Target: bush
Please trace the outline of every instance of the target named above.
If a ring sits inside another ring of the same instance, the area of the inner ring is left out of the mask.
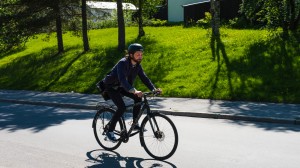
[[[163,26],[167,26],[168,24],[167,20],[153,19],[149,20],[144,21],[144,25],[147,26],[158,27]]]
[[[238,17],[234,18],[228,21],[228,25],[230,28],[234,28],[241,29],[250,27],[250,25],[244,17]]]
[[[104,20],[102,21],[95,22],[93,21],[89,21],[88,23],[89,29],[97,29],[110,28],[117,27],[118,25],[116,20]]]
[[[196,23],[197,26],[205,28],[208,28],[210,25],[212,18],[211,14],[209,12],[205,12],[205,18],[198,20]]]

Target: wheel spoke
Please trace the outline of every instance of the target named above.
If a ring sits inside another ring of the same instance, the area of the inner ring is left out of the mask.
[[[175,126],[169,118],[163,115],[159,114],[155,114],[154,116],[157,124],[158,125],[154,124],[154,121],[151,117],[151,120],[147,120],[141,124],[143,125],[141,126],[150,131],[143,132],[141,137],[141,141],[145,144],[144,147],[146,151],[148,154],[156,159],[163,160],[168,158],[172,156],[176,150],[178,143],[178,135],[177,130]],[[151,121],[154,128],[154,133],[152,130],[150,121]],[[160,128],[155,128],[158,126]]]
[[[97,141],[99,145],[103,148],[107,150],[113,150],[119,147],[121,143],[121,142],[114,143],[108,140],[105,133],[106,128],[112,117],[114,113],[114,110],[110,109],[100,109],[95,116],[94,120],[96,120],[96,124],[93,129],[94,129],[94,134]],[[121,121],[119,121],[116,126],[115,131],[114,130],[117,140],[119,137],[120,133],[122,129]]]

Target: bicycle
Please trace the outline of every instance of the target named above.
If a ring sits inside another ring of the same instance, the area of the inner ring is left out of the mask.
[[[105,150],[112,151],[116,149],[120,146],[122,142],[126,144],[129,140],[129,138],[139,133],[140,141],[141,145],[149,155],[155,159],[160,160],[164,160],[170,158],[175,152],[177,148],[178,144],[178,133],[176,128],[174,124],[169,117],[158,112],[151,111],[147,97],[151,95],[155,96],[158,94],[154,92],[143,92],[143,101],[138,104],[141,104],[141,109],[135,121],[133,121],[128,131],[127,131],[124,114],[118,121],[114,132],[117,139],[116,144],[106,139],[106,133],[108,130],[109,123],[112,117],[115,112],[115,110],[112,106],[108,107],[104,105],[99,105],[97,112],[94,117],[93,122],[93,129],[95,137],[99,145]],[[146,114],[141,124],[140,130],[136,131],[133,130],[135,125],[136,125],[143,114]],[[132,107],[137,104],[132,104],[126,106],[127,109]]]

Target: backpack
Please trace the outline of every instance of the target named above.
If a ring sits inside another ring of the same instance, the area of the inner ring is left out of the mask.
[[[106,101],[110,99],[109,95],[108,94],[106,90],[105,92],[105,88],[104,79],[103,79],[99,81],[96,85],[97,88],[100,93],[104,99]]]

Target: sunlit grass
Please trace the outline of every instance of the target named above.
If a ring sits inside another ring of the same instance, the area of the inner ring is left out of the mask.
[[[144,58],[142,64],[144,69],[155,85],[162,88],[165,96],[237,100],[244,100],[300,103],[300,61],[299,36],[292,36],[285,40],[277,36],[272,36],[266,30],[243,30],[221,29],[221,37],[219,41],[211,44],[210,31],[198,28],[183,28],[179,26],[172,27],[145,27],[146,36],[137,40],[137,27],[126,27],[126,43],[139,42],[145,47]],[[102,78],[124,54],[117,51],[117,41],[118,37],[116,28],[93,30],[89,31],[89,39],[91,50],[83,53],[82,41],[81,37],[74,36],[70,33],[64,34],[64,41],[65,53],[57,54],[56,38],[53,34],[48,41],[43,40],[46,35],[40,35],[28,42],[23,50],[0,57],[0,89],[17,89],[40,90],[67,92],[72,91],[86,93],[96,93],[95,83]],[[135,86],[142,90],[147,90],[138,80]]]

